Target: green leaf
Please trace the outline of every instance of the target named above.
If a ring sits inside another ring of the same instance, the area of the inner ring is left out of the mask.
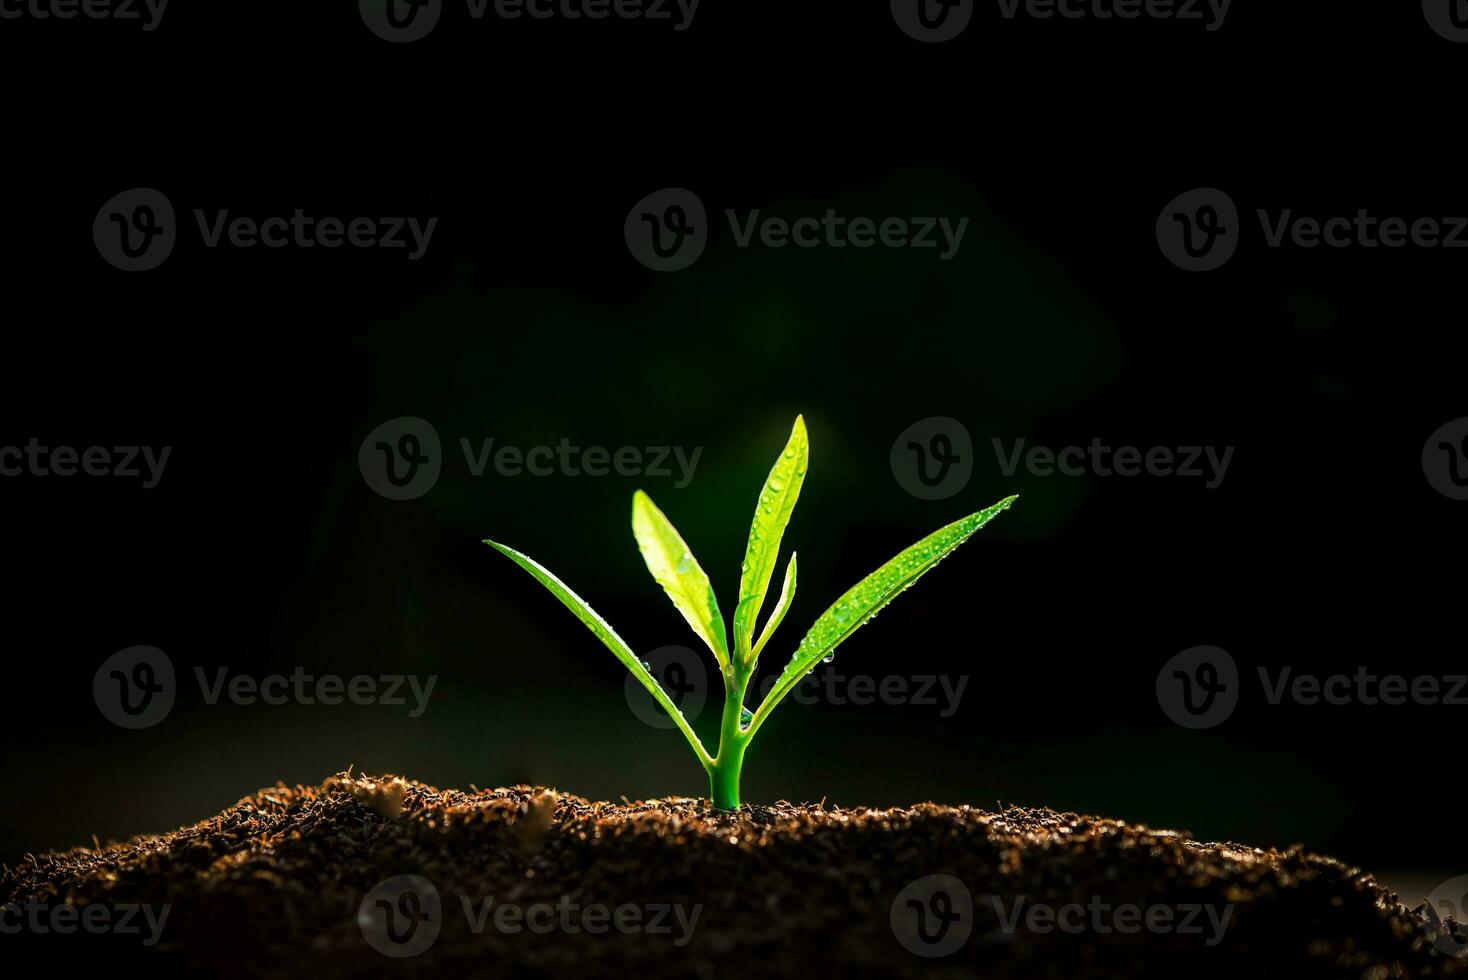
[[[796,589],[797,567],[797,556],[793,551],[785,573],[780,596],[777,604],[753,649],[751,660],[756,660],[789,610]]]
[[[778,559],[781,541],[800,493],[808,465],[808,440],[803,416],[798,416],[786,447],[772,469],[760,495],[751,527],[742,570],[739,598],[734,617],[735,649],[743,663],[752,660],[750,641]]]
[[[647,568],[686,620],[710,648],[722,668],[729,662],[726,628],[708,577],[676,529],[643,491],[637,490],[633,497],[632,529]]]
[[[749,726],[751,736],[773,709],[819,661],[831,655],[838,646],[900,594],[967,540],[999,513],[1009,508],[1016,497],[1011,496],[992,506],[947,525],[903,551],[849,590],[818,618],[779,677]]]
[[[492,546],[527,571],[583,622],[611,651],[650,693],[684,734],[702,764],[709,766],[713,761],[683,715],[657,681],[612,627],[582,599],[546,568],[527,556],[505,545],[486,539],[484,543]]]

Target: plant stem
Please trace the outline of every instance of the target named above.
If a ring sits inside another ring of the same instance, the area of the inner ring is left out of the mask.
[[[714,807],[721,810],[737,810],[740,805],[740,779],[743,759],[749,737],[740,727],[745,691],[752,670],[735,665],[724,675],[726,692],[721,724],[718,754],[707,768],[710,784],[710,796]]]

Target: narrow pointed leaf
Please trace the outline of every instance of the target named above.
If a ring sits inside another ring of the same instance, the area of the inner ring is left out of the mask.
[[[780,596],[776,606],[764,627],[758,640],[753,649],[751,662],[757,659],[788,611],[796,589],[797,569],[797,556],[793,551],[785,573]]]
[[[995,516],[1008,508],[1016,497],[1011,496],[990,507],[947,525],[900,553],[849,590],[818,618],[779,677],[749,726],[751,736],[774,708],[820,660],[832,654],[836,647],[986,524]]]
[[[647,568],[678,610],[709,647],[723,668],[729,659],[725,624],[708,577],[676,529],[645,493],[639,490],[634,494],[632,518],[633,531]]]
[[[713,762],[695,732],[658,682],[611,626],[582,599],[546,568],[527,556],[507,546],[486,539],[485,543],[495,548],[528,572],[581,620],[644,686],[684,734],[701,762],[706,766]]]
[[[808,465],[808,439],[803,416],[798,416],[786,446],[770,473],[760,495],[751,527],[742,572],[739,597],[734,618],[735,647],[738,656],[746,662],[751,656],[751,642],[759,614],[778,560],[781,541],[800,493]]]

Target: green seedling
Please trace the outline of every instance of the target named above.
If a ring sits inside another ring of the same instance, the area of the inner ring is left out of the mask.
[[[676,529],[645,493],[637,491],[633,497],[632,530],[648,569],[685,619],[713,653],[723,678],[725,694],[717,755],[710,755],[675,703],[623,639],[589,605],[546,568],[520,552],[493,541],[485,541],[525,569],[567,607],[611,650],[675,722],[708,774],[713,806],[727,811],[739,808],[741,767],[750,742],[777,705],[820,663],[833,660],[835,648],[1015,500],[1014,495],[942,528],[903,551],[845,593],[817,619],[755,712],[745,709],[744,697],[760,656],[789,609],[796,589],[797,555],[791,553],[776,606],[757,634],[756,625],[779,558],[781,542],[804,481],[808,463],[808,441],[803,417],[798,417],[787,445],[771,471],[761,493],[750,530],[733,620],[733,645],[728,642],[726,624],[707,576]]]

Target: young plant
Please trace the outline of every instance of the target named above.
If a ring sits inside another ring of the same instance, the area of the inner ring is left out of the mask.
[[[774,709],[818,663],[832,661],[836,647],[1015,500],[1014,496],[945,526],[894,557],[839,598],[811,627],[758,709],[751,714],[744,706],[745,693],[761,653],[790,608],[796,587],[797,557],[792,551],[775,607],[757,635],[755,627],[779,558],[781,540],[801,490],[808,464],[808,442],[803,417],[797,417],[791,436],[762,489],[751,526],[733,618],[733,645],[728,642],[725,622],[708,577],[676,529],[645,493],[637,491],[633,497],[632,530],[648,569],[695,632],[711,650],[719,666],[725,694],[717,755],[710,756],[683,714],[642,662],[607,622],[555,575],[526,555],[495,541],[485,541],[524,568],[580,619],[634,675],[675,722],[707,772],[713,805],[722,810],[738,809],[741,767],[749,743]]]

